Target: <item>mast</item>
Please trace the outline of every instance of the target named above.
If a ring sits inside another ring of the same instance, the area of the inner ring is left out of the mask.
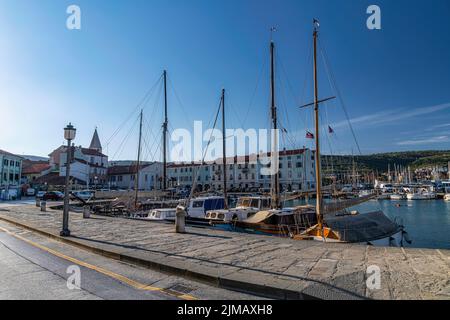
[[[226,153],[226,149],[225,118],[225,89],[223,89],[222,92],[222,96],[221,100],[222,104],[222,126],[223,148],[223,183],[224,203],[224,209],[228,209],[227,188],[227,164]]]
[[[143,111],[141,108],[140,117],[140,124],[139,135],[138,152],[136,169],[135,180],[135,194],[134,207],[137,208],[138,195],[139,183],[140,160],[141,152],[141,145],[142,133],[143,115]]]
[[[271,204],[272,209],[280,208],[279,194],[278,155],[278,148],[277,144],[278,140],[277,121],[277,109],[275,103],[275,81],[274,58],[274,52],[275,46],[273,41],[271,41],[270,46],[271,68],[271,115],[273,123],[273,132],[272,159],[271,164],[272,168],[271,191],[271,195],[272,199]]]
[[[164,107],[165,119],[163,125],[163,190],[167,190],[167,142],[168,122],[167,107],[168,103],[167,98],[167,72],[165,69],[163,74],[164,80]]]
[[[322,185],[321,178],[321,167],[319,131],[319,111],[318,88],[317,59],[317,35],[318,37],[317,21],[314,19],[313,43],[314,49],[314,103],[315,125],[315,133],[316,155],[315,159],[316,183],[316,211],[318,223],[318,227],[321,233],[323,233],[323,224],[322,201],[322,196],[321,189]]]

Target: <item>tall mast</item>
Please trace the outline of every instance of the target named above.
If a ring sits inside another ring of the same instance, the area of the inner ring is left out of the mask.
[[[164,78],[164,98],[165,106],[164,104],[165,119],[163,125],[163,190],[167,190],[167,139],[168,125],[167,104],[168,106],[167,97],[167,72],[165,69],[163,74]]]
[[[135,180],[135,199],[134,203],[136,209],[137,207],[139,183],[140,160],[141,152],[141,145],[142,133],[143,115],[143,111],[141,108],[140,117],[140,124],[139,135],[138,152],[136,169]]]
[[[225,117],[225,89],[223,89],[222,92],[222,96],[221,100],[222,104],[222,126],[223,148],[223,186],[224,200],[225,206],[224,204],[225,209],[228,209],[227,188],[227,165],[226,152],[226,148]]]
[[[319,111],[318,88],[317,59],[317,38],[318,34],[317,23],[315,19],[314,24],[313,38],[314,42],[314,102],[315,124],[315,134],[316,154],[315,158],[316,184],[316,211],[318,223],[319,230],[323,233],[323,224],[322,201],[322,196],[321,189],[322,185],[321,178],[321,160],[320,155],[319,132]]]
[[[270,44],[271,68],[271,115],[273,123],[272,159],[271,164],[272,168],[271,191],[271,198],[272,196],[271,206],[274,210],[280,207],[279,194],[278,155],[278,148],[277,144],[278,140],[277,119],[277,109],[275,103],[275,86],[274,53],[275,46],[272,40]]]

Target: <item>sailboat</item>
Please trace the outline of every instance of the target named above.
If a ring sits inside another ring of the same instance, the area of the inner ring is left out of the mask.
[[[293,237],[295,239],[311,239],[330,242],[337,242],[358,243],[385,246],[402,246],[406,233],[402,225],[388,218],[382,211],[378,211],[360,214],[356,210],[347,215],[345,209],[356,205],[372,198],[372,196],[362,197],[355,200],[349,200],[342,203],[331,204],[326,205],[323,201],[321,190],[322,184],[320,155],[319,122],[319,107],[320,103],[329,99],[319,100],[318,95],[317,52],[317,45],[319,22],[314,19],[313,41],[314,55],[313,68],[314,66],[314,103],[305,106],[313,105],[315,117],[316,171],[316,208],[317,224],[305,231]]]
[[[249,218],[242,221],[234,221],[228,224],[231,230],[285,236],[298,240],[315,240],[331,242],[358,243],[385,246],[402,246],[406,233],[402,225],[388,218],[382,211],[378,211],[362,214],[356,211],[347,214],[346,209],[367,201],[375,197],[375,194],[333,203],[324,203],[322,193],[322,185],[319,131],[319,104],[335,97],[319,100],[318,95],[317,56],[318,21],[314,20],[313,42],[314,46],[314,102],[301,107],[314,106],[315,120],[315,136],[316,152],[315,156],[316,182],[316,206],[300,206],[292,208],[281,208],[279,193],[278,173],[272,176],[271,192],[272,198],[272,209],[258,212]],[[271,105],[273,128],[277,129],[277,124],[274,85],[274,44],[271,40]]]
[[[221,228],[233,231],[238,231],[281,236],[293,236],[302,232],[316,223],[316,215],[313,207],[308,205],[289,208],[283,208],[280,193],[279,175],[278,177],[278,171],[271,175],[271,193],[270,202],[266,201],[266,206],[270,203],[270,208],[240,208],[232,210],[210,212],[210,219],[212,214],[223,214],[222,221],[217,221],[218,219],[211,220],[212,224]],[[274,60],[275,44],[272,39],[270,45],[270,60],[271,70],[270,74],[271,92],[271,105],[270,107],[273,133],[272,146],[272,152],[268,153],[271,158],[271,168],[279,168],[278,148],[277,144],[278,140],[278,130],[277,109],[275,95],[275,65]],[[229,219],[230,214],[237,217],[235,219]],[[228,217],[224,214],[228,214]]]

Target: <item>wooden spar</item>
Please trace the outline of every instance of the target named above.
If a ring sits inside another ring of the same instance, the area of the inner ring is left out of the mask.
[[[323,233],[323,223],[322,200],[322,196],[321,189],[322,185],[321,176],[321,167],[319,131],[319,110],[318,87],[317,60],[317,39],[318,33],[316,21],[314,21],[313,41],[314,49],[314,102],[315,124],[315,135],[316,153],[315,157],[316,185],[316,212],[319,232]]]
[[[278,148],[277,144],[278,140],[277,119],[277,109],[275,103],[275,77],[274,54],[275,46],[273,41],[271,41],[270,46],[271,68],[271,113],[273,124],[272,150],[271,157],[271,171],[272,175],[271,184],[271,208],[276,209],[280,208],[279,186],[278,165]]]
[[[162,176],[163,182],[163,190],[167,190],[167,143],[168,121],[168,116],[167,111],[168,107],[167,92],[167,72],[165,69],[163,74],[164,80],[164,105],[165,119],[163,125],[163,178]]]
[[[135,181],[135,191],[134,208],[137,209],[138,196],[139,188],[139,176],[140,166],[141,146],[142,133],[143,115],[143,110],[141,110],[140,115],[140,124],[139,135],[138,152],[136,168]]]
[[[227,187],[227,169],[226,148],[226,134],[225,129],[226,131],[225,124],[225,89],[223,89],[222,92],[221,105],[222,103],[222,127],[223,149],[223,182],[224,204],[224,209],[228,209]]]

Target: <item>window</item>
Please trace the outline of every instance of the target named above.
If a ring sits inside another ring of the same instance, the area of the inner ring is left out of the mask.
[[[203,201],[194,201],[193,204],[193,208],[202,208],[203,206]]]
[[[230,165],[229,168],[231,171],[233,169],[233,165]]]
[[[16,163],[16,167],[20,167],[20,162],[17,161]]]
[[[291,161],[288,161],[288,168],[292,168],[292,164]]]
[[[123,176],[118,176],[118,180],[119,182],[123,181]]]
[[[282,163],[280,161],[279,166],[279,168],[282,169],[283,167]]]
[[[255,174],[253,172],[252,174],[252,180],[256,179],[255,178]]]
[[[301,162],[297,162],[296,164],[296,168],[302,168],[302,163]]]
[[[255,164],[251,164],[251,168],[254,169],[255,168]]]
[[[4,159],[4,165],[7,166],[9,165],[9,163],[7,159]]]

